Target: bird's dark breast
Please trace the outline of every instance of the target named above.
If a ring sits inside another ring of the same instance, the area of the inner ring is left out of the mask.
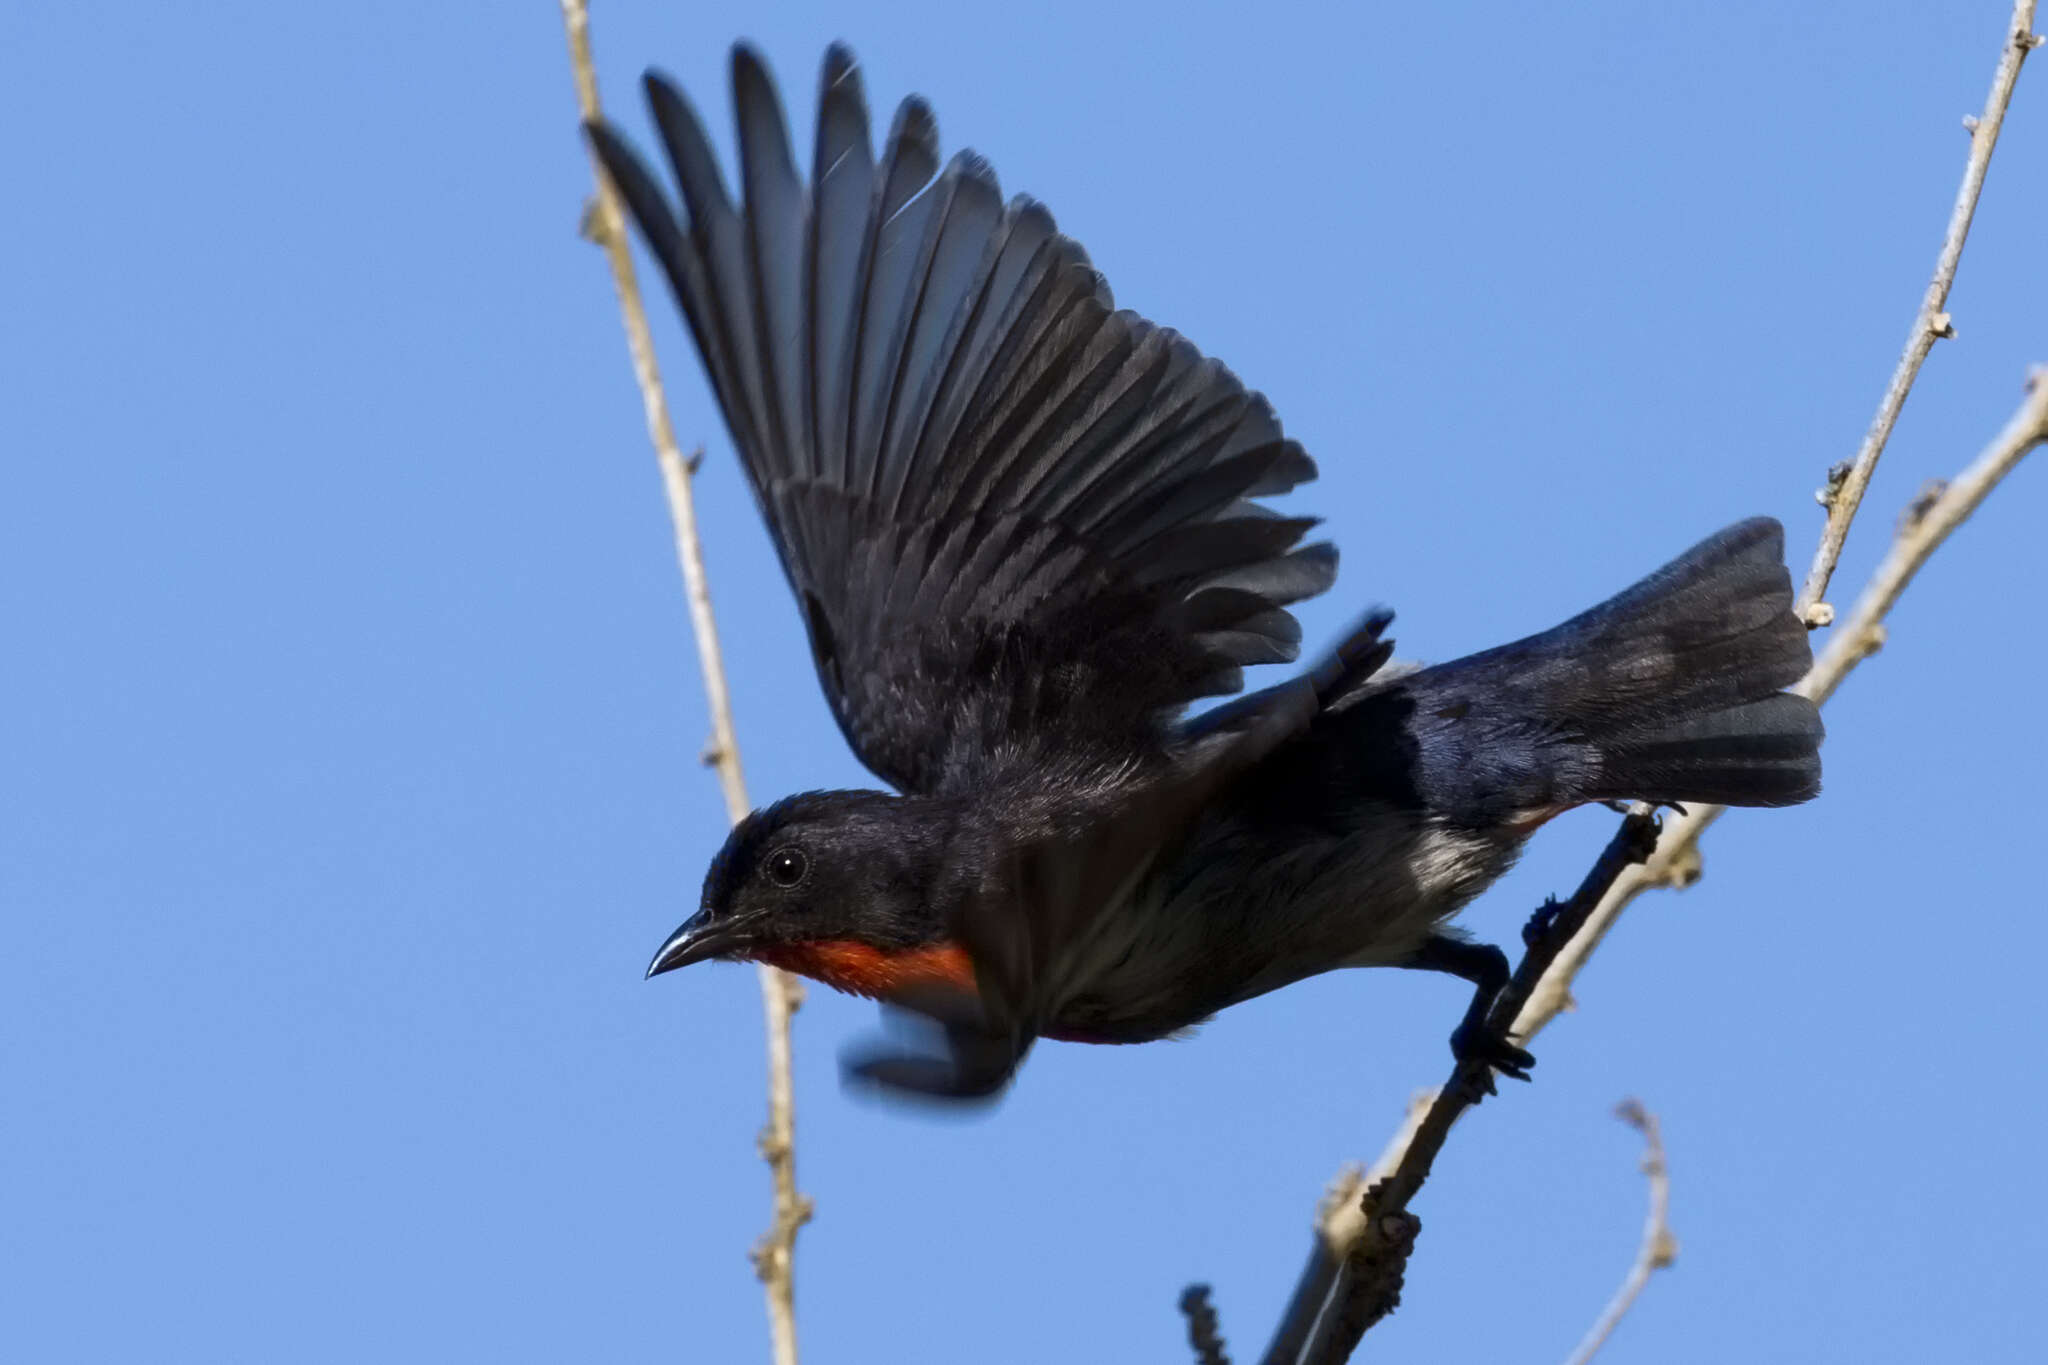
[[[1130,1045],[1186,1035],[1203,1020],[1177,1022],[1170,1027],[1163,1028],[1146,1023],[1128,1024],[1120,1027],[1106,1020],[1090,1023],[1084,1014],[1082,1023],[1056,1023],[1044,1031],[1041,1036],[1052,1041],[1098,1045]]]
[[[1256,783],[1223,799],[1197,826],[1186,843],[1122,903],[1095,917],[1066,955],[1058,976],[1070,984],[1041,1033],[1053,1040],[1134,1044],[1181,1035],[1220,1010],[1333,968],[1401,963],[1440,925],[1513,861],[1519,834],[1479,835],[1442,825],[1405,804],[1340,791],[1315,804]]]

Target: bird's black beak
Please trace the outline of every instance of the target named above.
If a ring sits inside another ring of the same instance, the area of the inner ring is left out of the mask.
[[[731,952],[744,944],[748,937],[745,917],[726,917],[714,919],[711,910],[701,911],[683,924],[663,943],[647,969],[647,978]]]

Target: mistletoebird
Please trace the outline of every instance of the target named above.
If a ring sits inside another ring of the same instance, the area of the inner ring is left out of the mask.
[[[1389,670],[1388,612],[1369,613],[1328,657],[1295,679],[1186,717],[1191,702],[1241,691],[1245,666],[1295,660],[1301,631],[1287,608],[1331,587],[1336,550],[1304,539],[1314,519],[1277,514],[1258,501],[1311,481],[1317,468],[1259,395],[1177,333],[1114,306],[1105,280],[1038,201],[1003,197],[989,163],[966,151],[941,164],[933,111],[909,98],[876,148],[857,67],[842,46],[825,53],[809,179],[797,172],[777,91],[760,58],[743,45],[731,57],[741,192],[730,196],[699,118],[672,83],[651,73],[644,86],[680,207],[615,129],[595,121],[586,132],[678,300],[798,604],[828,705],[853,753],[894,791],[814,791],[782,799],[741,821],[710,865],[698,911],[659,948],[649,975],[709,959],[767,962],[896,1007],[909,1036],[849,1057],[851,1074],[899,1090],[963,1099],[1000,1093],[1036,1038],[1129,1044],[1169,1037],[1229,1006],[1334,968],[1381,965],[1449,971],[1477,987],[1453,1048],[1520,1075],[1531,1058],[1478,1020],[1508,974],[1503,953],[1460,936],[1447,921],[1509,867],[1538,825],[1578,804],[1624,800],[1788,806],[1818,793],[1822,726],[1812,703],[1784,691],[1810,664],[1775,521],[1755,518],[1722,530],[1610,600],[1546,632],[1443,665]]]

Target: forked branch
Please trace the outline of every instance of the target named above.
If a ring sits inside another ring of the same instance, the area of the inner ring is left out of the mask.
[[[1820,499],[1828,509],[1827,523],[1795,608],[1813,627],[1828,624],[1833,615],[1820,607],[1865,492],[1921,366],[1937,340],[1956,336],[1954,324],[1945,308],[1993,153],[2025,57],[2043,41],[2033,30],[2036,0],[2017,0],[2010,18],[1989,93],[1982,114],[1964,119],[1971,141],[1964,173],[1933,274],[1911,328],[1907,343],[1854,459],[1830,471]]]
[[[1480,1078],[1461,1065],[1418,1122],[1412,1114],[1383,1159],[1389,1174],[1368,1186],[1357,1208],[1320,1214],[1309,1260],[1264,1360],[1265,1365],[1329,1364],[1346,1360],[1363,1331],[1390,1311],[1397,1300],[1403,1263],[1420,1223],[1406,1210],[1455,1119],[1481,1095]],[[1828,625],[1836,615],[1822,600],[1869,482],[1932,342],[1955,332],[1945,306],[1995,145],[2024,59],[2044,40],[2033,32],[2036,0],[2017,0],[2005,32],[1984,113],[1966,121],[1972,140],[1961,187],[1910,337],[1855,459],[1831,470],[1820,498],[1829,511],[1811,569],[1793,607],[1810,626]],[[1494,1014],[1524,1044],[1570,1004],[1572,983],[1624,909],[1646,889],[1688,885],[1699,876],[1698,840],[1725,808],[1698,805],[1666,822],[1652,847],[1644,847],[1645,807],[1631,812],[1564,913],[1532,921],[1528,952]],[[2026,401],[1983,453],[1955,481],[1929,490],[1909,508],[1896,540],[1848,617],[1842,620],[1797,691],[1821,704],[1884,640],[1884,619],[1921,566],[2028,452],[2048,438],[2048,378],[2038,369],[2028,379]]]

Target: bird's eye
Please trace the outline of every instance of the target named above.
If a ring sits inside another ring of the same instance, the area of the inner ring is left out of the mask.
[[[809,871],[808,857],[799,849],[792,847],[783,847],[772,851],[764,861],[766,875],[775,885],[785,888],[793,888],[803,882]]]

